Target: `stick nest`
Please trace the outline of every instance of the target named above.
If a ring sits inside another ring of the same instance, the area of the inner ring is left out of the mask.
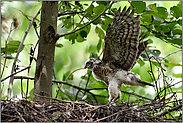
[[[53,98],[51,100],[51,104],[49,103],[33,102],[25,99],[16,101],[8,100],[1,100],[1,114],[2,122],[169,122],[173,121],[178,122],[182,122],[182,100],[173,99],[173,96],[167,98],[161,97],[163,98],[155,98],[154,100],[150,101],[139,100],[131,102],[124,102],[116,104],[115,103],[107,104],[103,105],[91,102],[83,101],[85,102],[76,102],[61,100]]]

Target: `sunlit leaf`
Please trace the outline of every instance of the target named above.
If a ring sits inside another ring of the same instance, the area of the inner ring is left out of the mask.
[[[170,63],[164,62],[163,64],[168,66],[172,68],[176,66],[183,66],[181,64],[175,63]]]
[[[137,59],[137,63],[141,64],[139,65],[141,66],[145,65],[145,63],[140,57],[138,61]]]
[[[86,10],[87,14],[91,15],[93,11],[94,5],[92,5]]]
[[[182,17],[182,12],[180,8],[176,6],[174,6],[170,8],[170,11],[171,15],[178,19],[180,17]]]
[[[107,5],[107,1],[96,1],[97,4],[101,5],[102,4],[106,6]]]
[[[159,17],[163,19],[166,19],[168,15],[167,10],[165,7],[158,7],[156,8],[158,12],[158,13],[160,16]]]
[[[7,48],[7,54],[12,54],[17,52],[20,44],[22,42],[14,40],[9,42],[8,41]],[[3,46],[1,49],[1,53],[5,53],[5,49]],[[24,44],[21,50],[22,51],[24,47]]]
[[[93,8],[93,12],[98,15],[98,14],[102,13],[105,9],[105,6],[102,4],[100,4],[100,5]]]
[[[182,39],[170,39],[172,40],[167,39],[168,42],[175,44],[182,45]]]
[[[150,3],[149,8],[152,9],[156,8],[156,3],[152,4],[151,5]]]
[[[102,29],[97,26],[96,25],[95,32],[98,34],[99,38],[104,39],[105,34]]]
[[[143,13],[144,11],[145,9],[146,11],[146,3],[142,1],[133,1],[131,2],[132,4],[136,9],[136,11],[134,12],[139,13]]]
[[[99,52],[101,48],[102,40],[100,38],[97,45],[97,51]]]
[[[78,43],[79,42],[82,42],[86,40],[87,39],[85,39],[80,35],[78,35],[76,39]]]

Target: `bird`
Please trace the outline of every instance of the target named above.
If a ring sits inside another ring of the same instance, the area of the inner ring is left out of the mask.
[[[147,48],[148,42],[148,40],[140,43],[140,41],[144,38],[141,33],[140,20],[140,15],[137,15],[137,16],[133,18],[136,9],[134,8],[130,13],[131,7],[131,6],[127,9],[126,5],[121,12],[121,6],[114,14],[113,22],[109,24],[106,33],[104,40],[103,58],[101,60],[93,58],[89,58],[85,63],[85,67],[83,68],[86,68],[92,71],[92,74],[95,79],[99,81],[103,81],[108,87],[109,97],[108,101],[111,102],[115,102],[121,99],[121,89],[122,85],[138,86],[142,86],[143,87],[147,85],[150,86],[155,86],[152,84],[141,80],[139,75],[138,74],[134,74],[131,70],[134,66],[139,58],[142,52]]]

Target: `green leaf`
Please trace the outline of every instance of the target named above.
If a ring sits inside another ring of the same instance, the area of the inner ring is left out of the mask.
[[[87,36],[87,32],[83,30],[78,33],[84,38],[88,37]]]
[[[59,43],[58,42],[55,46],[59,48],[62,48],[63,46],[63,44]]]
[[[71,40],[73,45],[73,43],[77,37],[79,35],[76,33],[72,33],[74,34],[71,34],[63,37],[66,39],[69,39],[70,42]]]
[[[181,10],[182,12],[182,1],[180,1],[177,5]]]
[[[100,39],[104,39],[105,35],[105,34],[102,29],[97,26],[96,25],[95,31],[98,35]]]
[[[86,40],[87,39],[85,39],[80,35],[78,35],[76,39],[78,43],[79,42],[82,42]]]
[[[170,39],[172,40],[167,39],[168,42],[175,44],[182,45],[182,39]]]
[[[97,45],[97,51],[99,52],[101,48],[102,40],[100,38]]]
[[[33,99],[33,95],[34,89],[33,87],[29,92],[29,98],[32,99]]]
[[[176,6],[174,6],[170,8],[170,14],[176,18],[177,19],[180,17],[182,17],[182,12],[180,8]]]
[[[145,64],[145,63],[140,57],[139,60],[136,62],[140,64],[140,66],[146,65]]]
[[[94,6],[92,5],[86,10],[87,14],[91,15],[93,11]]]
[[[67,72],[63,74],[63,81],[66,81],[67,77],[69,76],[68,80],[73,80],[73,75],[70,75],[69,77],[70,71],[67,71]]]
[[[170,28],[168,26],[162,25],[162,30],[165,34],[166,33],[170,32]]]
[[[105,6],[103,4],[99,4],[101,5],[95,7],[93,10],[94,13],[98,15],[98,14],[102,13],[105,9]]]
[[[139,94],[141,95],[145,95],[145,92],[143,87],[141,90],[140,88]]]
[[[92,23],[95,25],[99,24],[102,20],[103,19],[99,18],[94,21]]]
[[[148,24],[152,23],[152,17],[151,16],[153,15],[144,14],[140,17],[142,17],[141,20],[143,23],[147,23]]]
[[[3,95],[3,97],[1,93],[1,100],[5,100],[7,98],[8,94],[7,95]]]
[[[181,66],[183,65],[175,63],[172,63],[168,62],[170,63],[165,62],[162,64],[169,66],[171,68],[175,67],[176,66]]]
[[[105,20],[103,22],[102,26],[101,26],[103,30],[105,30],[106,31],[108,27],[109,24],[112,23],[113,19],[109,18],[111,17],[105,16],[104,18]]]
[[[156,3],[152,4],[150,4],[149,7],[151,9],[155,9],[156,7]]]
[[[96,46],[97,45],[90,45],[88,51],[91,52],[97,51]]]
[[[133,1],[131,2],[132,4],[136,9],[135,13],[143,13],[144,11],[145,9],[146,11],[146,3],[142,1]]]
[[[165,19],[166,19],[168,15],[167,10],[165,7],[158,7],[156,8],[158,12],[160,18]]]
[[[63,21],[65,28],[67,28],[68,29],[72,27],[71,17],[69,16]]]
[[[153,64],[154,65],[158,67],[161,67],[159,63],[154,61],[151,61]]]
[[[93,58],[98,59],[99,57],[97,53],[93,52],[90,54],[90,58]]]
[[[107,5],[107,1],[96,1],[96,3],[100,5],[101,4],[105,5],[106,6]]]
[[[7,48],[7,54],[12,54],[17,52],[20,44],[22,42],[14,40],[9,42],[8,41]],[[5,48],[3,48],[5,47],[1,48],[1,53],[5,53]],[[22,51],[24,47],[24,44],[21,50]]]
[[[171,22],[173,23],[165,24],[171,29],[169,30],[174,30],[174,28],[177,23],[178,22]]]
[[[175,29],[174,31],[173,29],[173,34],[176,35],[182,35],[182,30],[180,29]]]
[[[173,74],[173,77],[180,78],[182,78],[182,73],[178,74]]]

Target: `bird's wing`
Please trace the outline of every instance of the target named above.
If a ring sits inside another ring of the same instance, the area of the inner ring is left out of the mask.
[[[114,14],[114,18],[112,24],[109,24],[104,41],[104,51],[102,61],[103,64],[107,64],[112,66],[115,68],[121,68],[125,70],[129,70],[132,68],[136,61],[139,50],[138,51],[139,42],[138,40],[140,32],[140,24],[139,15],[132,19],[132,18],[134,14],[135,10],[134,8],[130,14],[130,11],[131,7],[129,7],[126,11],[126,6],[125,6],[121,13],[121,8]]]

